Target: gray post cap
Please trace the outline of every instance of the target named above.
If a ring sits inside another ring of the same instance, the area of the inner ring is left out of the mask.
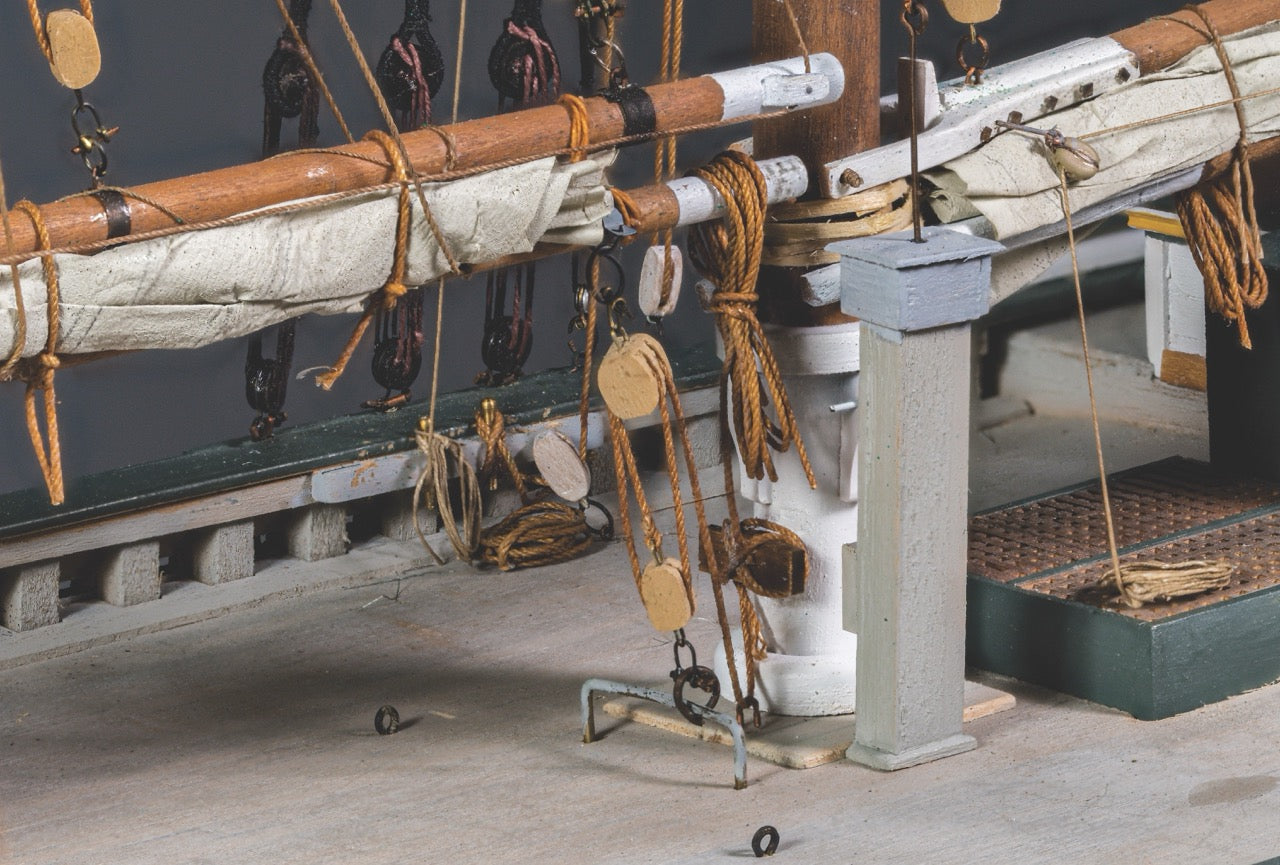
[[[904,333],[975,321],[989,310],[991,257],[1006,249],[997,242],[939,226],[923,228],[924,243],[914,243],[910,231],[839,241],[826,248],[841,255],[841,311],[878,326]]]

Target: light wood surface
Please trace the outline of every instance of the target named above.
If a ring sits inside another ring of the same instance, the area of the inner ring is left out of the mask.
[[[640,595],[651,625],[655,630],[665,633],[681,629],[687,625],[693,614],[679,560],[668,557],[662,562],[650,562],[642,571],[639,587]]]
[[[84,88],[97,79],[101,66],[100,49],[93,24],[77,12],[67,9],[59,9],[50,12],[46,19],[45,29],[53,59],[50,65],[54,76],[62,85],[73,90]]]

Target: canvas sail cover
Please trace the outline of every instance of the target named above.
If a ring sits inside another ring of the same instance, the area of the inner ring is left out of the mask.
[[[233,226],[176,235],[122,246],[92,255],[58,255],[61,324],[58,351],[62,354],[165,348],[192,348],[250,333],[302,314],[358,313],[391,272],[399,190],[389,189],[286,214],[264,215]],[[570,164],[547,158],[423,188],[436,221],[457,261],[477,264],[532,250],[538,241],[591,245],[601,241],[601,220],[613,206],[602,175],[615,156],[607,151]],[[412,195],[414,215],[409,244],[407,285],[423,284],[449,272],[448,262]],[[19,266],[27,327],[22,356],[38,355],[46,343],[46,290],[38,258]],[[0,271],[0,357],[12,351],[17,322],[10,268]]]
[[[1230,104],[1177,117],[1167,115],[1232,99],[1222,65],[1212,45],[1200,46],[1169,69],[1148,75],[1077,106],[1034,121],[1039,128],[1055,126],[1068,136],[1078,137],[1103,130],[1113,130],[1087,140],[1100,154],[1102,168],[1093,178],[1072,185],[1070,199],[1073,212],[1121,196],[1157,178],[1192,169],[1235,146],[1240,134],[1234,107]],[[995,240],[1016,237],[1063,221],[1057,174],[1038,138],[1016,133],[1003,133],[984,146],[925,175],[939,188],[932,203],[945,222],[981,213],[993,227]],[[1280,23],[1272,22],[1223,39],[1243,97],[1280,87]],[[1242,102],[1251,141],[1280,136],[1280,91]]]

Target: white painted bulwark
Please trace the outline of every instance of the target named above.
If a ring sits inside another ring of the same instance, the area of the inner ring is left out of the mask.
[[[910,235],[865,238],[832,245],[842,256],[842,308],[861,316],[861,372],[858,397],[857,544],[837,551],[848,556],[845,621],[853,625],[858,637],[856,738],[847,755],[855,761],[884,770],[897,769],[972,749],[976,742],[963,731],[971,322],[987,309],[991,255],[1002,249],[997,243],[939,228],[925,232],[926,243],[913,244]]]
[[[1204,280],[1185,241],[1148,232],[1146,239],[1144,262],[1145,272],[1147,353],[1157,377],[1161,376],[1163,358],[1166,351],[1203,358],[1206,354]]]
[[[61,619],[58,603],[60,575],[60,566],[57,560],[31,564],[0,573],[0,624],[13,631],[24,631],[57,623]]]

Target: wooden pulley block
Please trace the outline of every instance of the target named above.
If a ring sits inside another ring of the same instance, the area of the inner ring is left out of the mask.
[[[640,595],[652,626],[659,631],[673,631],[683,628],[692,617],[693,611],[680,563],[677,559],[668,557],[662,562],[651,562],[643,569],[639,584]]]
[[[655,363],[666,363],[665,353],[660,343],[648,334],[639,333],[626,335],[615,340],[600,363],[597,382],[601,394],[608,408],[616,416],[625,420],[647,416],[656,409],[662,396],[662,384],[655,370]]]
[[[1100,156],[1092,146],[1076,138],[1063,138],[1060,144],[1051,147],[1052,160],[1063,172],[1068,181],[1075,182],[1089,179],[1095,176],[1100,168]]]
[[[959,23],[966,24],[976,24],[985,22],[992,19],[999,13],[1001,6],[1001,0],[942,0],[943,5],[950,17]]]
[[[731,526],[708,526],[717,565],[728,571],[728,577],[758,595],[774,598],[784,598],[803,594],[807,577],[807,551],[794,533],[767,520],[752,518],[741,521],[731,545],[725,542]],[[699,569],[709,572],[706,551],[699,549]]]
[[[638,283],[638,305],[643,314],[650,317],[661,317],[671,314],[675,309],[680,295],[683,273],[683,257],[679,247],[673,244],[669,248],[664,245],[650,247],[646,250]],[[672,273],[667,299],[663,303],[664,274],[669,253]]]
[[[537,437],[533,444],[533,457],[540,474],[554,493],[569,502],[580,502],[589,495],[591,484],[591,472],[580,456],[574,444],[560,432],[550,431]]]
[[[78,12],[67,9],[51,11],[45,19],[45,30],[52,56],[51,67],[54,77],[65,87],[76,90],[86,87],[97,78],[101,67],[100,49],[93,24]]]

